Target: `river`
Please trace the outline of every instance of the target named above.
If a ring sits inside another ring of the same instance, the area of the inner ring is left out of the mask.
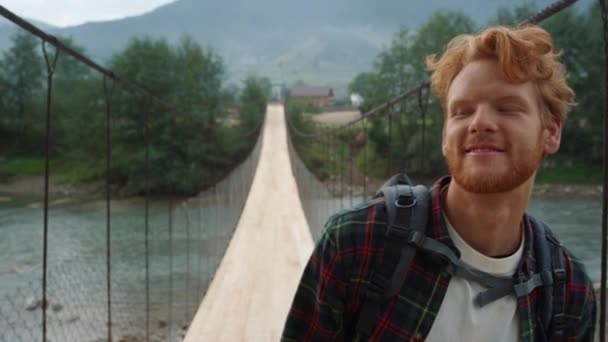
[[[219,207],[212,201],[203,199],[199,205],[198,201],[191,201],[176,205],[166,200],[154,200],[149,203],[148,232],[146,236],[145,202],[138,200],[113,201],[111,205],[110,257],[112,304],[112,320],[116,336],[137,335],[146,330],[145,322],[148,318],[150,334],[166,341],[167,334],[174,336],[168,340],[177,340],[193,316],[224,252],[231,235],[236,208]],[[100,322],[107,321],[107,252],[106,205],[104,201],[55,201],[48,213],[48,296],[51,305],[61,304],[48,311],[49,333],[51,340],[72,341],[94,341],[104,337],[106,329]],[[19,198],[0,206],[0,336],[10,340],[39,340],[41,313],[39,309],[31,311],[25,309],[28,303],[42,297],[43,213],[40,203],[31,199]],[[146,248],[149,256],[146,260]]]

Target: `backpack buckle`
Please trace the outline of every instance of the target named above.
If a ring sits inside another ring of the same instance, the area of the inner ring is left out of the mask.
[[[412,244],[420,248],[423,244],[425,239],[426,238],[424,234],[418,231],[413,230],[409,232],[408,237],[408,243]]]
[[[554,269],[553,272],[555,283],[560,283],[565,282],[567,274],[566,275],[566,270],[562,268],[558,269]]]
[[[409,208],[414,207],[417,203],[416,197],[414,196],[399,196],[395,201],[395,206],[401,208]],[[409,200],[406,202],[402,202],[402,198],[403,199]]]
[[[543,284],[545,285],[549,285],[554,284],[554,280],[555,280],[552,272],[550,271],[542,271],[540,274],[542,281]]]
[[[553,315],[552,329],[554,333],[554,337],[559,337],[563,336],[563,334],[567,327],[567,323],[566,316],[564,313],[557,313]]]

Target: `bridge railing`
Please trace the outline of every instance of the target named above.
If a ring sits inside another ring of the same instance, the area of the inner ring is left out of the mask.
[[[430,120],[428,113],[429,89],[426,81],[411,90],[366,113],[361,113],[358,118],[343,125],[311,125],[304,122],[307,115],[297,104],[286,106],[286,112],[290,138],[290,152],[292,156],[292,163],[305,213],[315,239],[319,238],[325,222],[331,214],[368,200],[380,186],[380,180],[398,171],[407,169],[409,174],[424,175],[431,161],[424,154],[427,143],[427,131],[441,129],[440,120]],[[389,143],[379,146],[378,134]],[[422,146],[419,150],[408,145]],[[441,115],[435,112],[434,116]]]

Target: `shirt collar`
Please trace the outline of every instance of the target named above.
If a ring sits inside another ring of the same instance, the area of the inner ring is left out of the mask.
[[[449,235],[443,213],[444,208],[441,199],[441,189],[450,183],[452,176],[444,176],[437,181],[431,188],[432,209],[431,214],[432,225],[429,227],[432,231],[427,231],[427,235],[445,244],[451,248],[459,255],[459,253]],[[534,240],[533,227],[526,213],[525,212],[523,218],[524,226],[524,247],[522,257],[514,276],[521,278],[527,277],[534,273],[536,261],[535,261],[533,248],[534,244]]]

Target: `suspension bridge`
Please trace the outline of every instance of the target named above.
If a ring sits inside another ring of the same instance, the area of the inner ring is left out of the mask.
[[[283,324],[300,275],[312,251],[313,241],[301,204],[291,166],[287,140],[287,132],[283,106],[276,104],[268,106],[266,123],[263,134],[259,164],[243,212],[222,262],[186,336],[186,341],[198,341],[202,338],[217,341],[237,341],[248,340],[271,341],[279,340]]]
[[[247,156],[225,176],[197,195],[179,199],[159,200],[146,191],[136,199],[112,198],[110,173],[113,146],[111,136],[114,88],[146,99],[149,103],[185,121],[197,123],[196,115],[184,111],[94,62],[0,5],[0,14],[42,41],[47,73],[46,132],[46,162],[43,195],[39,202],[15,209],[0,211],[0,227],[5,227],[0,244],[8,251],[0,265],[0,341],[277,341],[302,270],[330,214],[368,199],[379,184],[370,176],[372,168],[383,169],[387,175],[405,168],[423,176],[429,166],[425,156],[428,142],[427,133],[440,128],[440,121],[428,119],[429,85],[424,81],[343,125],[327,127],[301,125],[301,117],[290,112],[280,103],[269,103],[263,120],[251,131],[240,136],[250,146]],[[60,51],[102,75],[106,138],[104,156],[107,166],[104,197],[82,203],[77,200],[53,200],[50,189],[50,143],[52,139],[54,69]],[[421,146],[403,163],[391,162],[400,145],[392,139],[415,133]],[[369,142],[370,130],[380,121],[389,138],[384,156],[370,156]],[[150,165],[150,118],[147,114],[141,121],[147,178],[155,176]],[[601,275],[598,284],[606,284],[606,188],[604,184],[603,196]],[[537,23],[571,5],[574,1],[559,1],[527,21]],[[598,286],[601,299],[600,322],[605,322],[605,286]],[[405,132],[407,119],[400,108],[406,108],[415,117],[410,125],[416,132]],[[599,339],[605,339],[605,324],[600,324]],[[322,165],[322,172],[312,171],[311,164]],[[606,18],[604,3],[600,2],[605,26]],[[19,254],[20,258],[9,258],[10,253]],[[376,166],[378,159],[386,162]],[[48,53],[52,46],[56,54]]]

